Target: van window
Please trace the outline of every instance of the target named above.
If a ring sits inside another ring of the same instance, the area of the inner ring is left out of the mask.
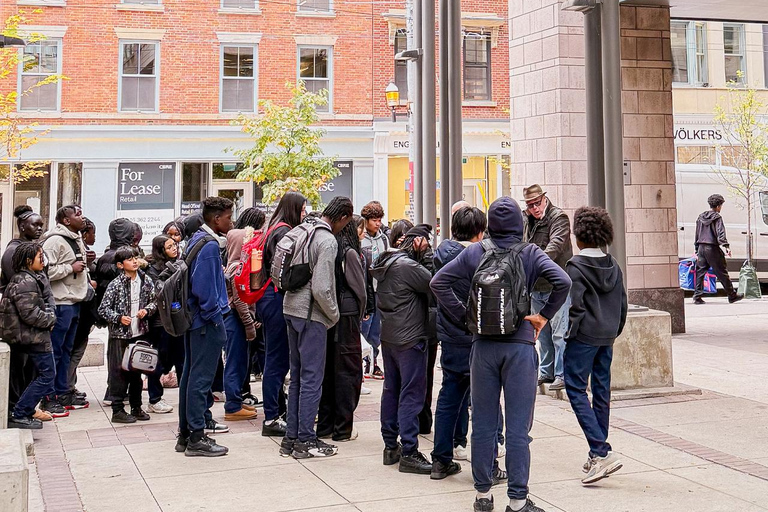
[[[759,194],[760,204],[763,222],[768,226],[768,191],[760,191]]]

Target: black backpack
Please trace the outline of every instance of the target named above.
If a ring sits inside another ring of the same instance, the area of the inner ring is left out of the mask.
[[[206,235],[190,249],[185,259],[167,263],[168,270],[172,272],[166,280],[157,283],[156,300],[161,323],[168,334],[175,337],[184,335],[191,326],[192,318],[187,302],[189,295],[189,268],[201,249],[209,242],[215,240],[213,236]]]
[[[467,326],[472,333],[489,336],[501,336],[514,334],[520,327],[524,317],[530,314],[530,296],[528,292],[526,276],[520,253],[529,244],[523,243],[516,244],[507,249],[501,249],[490,239],[486,239],[481,242],[484,250],[484,255],[473,277],[470,290],[467,311]]]
[[[271,263],[270,276],[273,283],[280,291],[287,292],[297,291],[306,285],[311,280],[314,264],[311,260],[310,249],[311,243],[317,230],[322,229],[331,232],[325,223],[312,224],[302,223],[284,235],[277,245]]]

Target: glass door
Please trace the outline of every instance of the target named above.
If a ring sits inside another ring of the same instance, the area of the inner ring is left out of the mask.
[[[211,186],[211,195],[222,197],[232,200],[235,204],[233,214],[233,222],[237,219],[242,211],[253,206],[253,186],[251,182],[218,182],[214,180]]]

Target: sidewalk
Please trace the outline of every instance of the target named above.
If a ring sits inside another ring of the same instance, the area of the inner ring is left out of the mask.
[[[381,442],[378,419],[382,381],[368,381],[375,393],[362,397],[357,413],[359,440],[340,444],[338,456],[325,460],[298,461],[278,457],[278,440],[260,436],[261,421],[230,423],[231,432],[216,438],[231,450],[228,456],[214,459],[188,458],[174,452],[176,413],[152,416],[150,422],[113,428],[109,421],[110,412],[99,405],[106,386],[106,368],[84,368],[77,386],[87,392],[92,406],[50,423],[35,433],[35,453],[30,480],[30,511],[146,512],[251,510],[259,512],[315,511],[340,512],[433,512],[471,511],[474,494],[469,463],[462,461],[463,473],[441,481],[431,481],[428,476],[405,475],[381,464]],[[710,299],[705,306],[687,306],[688,334],[674,337],[675,381],[703,389],[703,394],[615,402],[610,442],[625,462],[622,471],[588,489],[580,485],[581,469],[588,449],[577,423],[566,402],[539,396],[532,435],[531,499],[548,511],[579,512],[768,511],[768,328],[768,300],[728,305],[725,299]],[[494,488],[497,511],[506,507],[506,488]],[[421,438],[421,451],[431,452],[431,435]],[[177,389],[166,390],[167,402],[177,405]],[[214,405],[214,417],[223,418],[223,405]]]

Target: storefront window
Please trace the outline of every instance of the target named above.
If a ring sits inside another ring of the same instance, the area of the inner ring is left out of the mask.
[[[182,163],[182,202],[201,201],[207,196],[208,182],[208,163]]]
[[[710,146],[679,146],[677,149],[677,162],[680,164],[695,164],[714,165],[716,162],[716,151],[714,147]]]
[[[244,169],[244,165],[241,163],[212,163],[213,174],[213,180],[220,180],[235,181],[239,173]]]
[[[82,189],[82,163],[60,163],[58,166],[58,182],[57,209],[65,205],[74,204],[81,205]]]
[[[32,207],[34,211],[40,214],[45,222],[47,230],[49,221],[51,214],[50,191],[50,164],[40,165],[38,168],[46,173],[42,176],[31,177],[15,184],[13,207],[26,204]],[[14,236],[18,235],[16,234],[14,226]]]

